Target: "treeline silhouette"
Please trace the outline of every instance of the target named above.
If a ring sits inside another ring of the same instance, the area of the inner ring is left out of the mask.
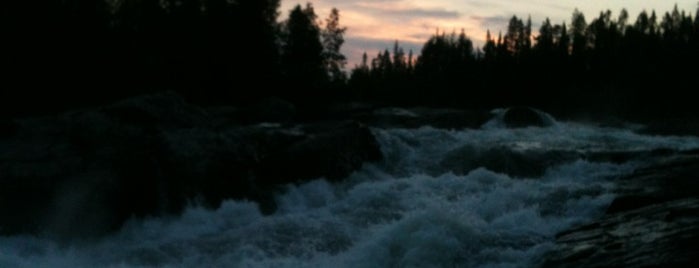
[[[2,12],[3,49],[0,106],[4,115],[17,115],[38,114],[99,104],[121,98],[162,90],[174,90],[192,102],[204,105],[237,104],[272,96],[278,96],[296,101],[305,101],[320,94],[327,98],[332,95],[323,89],[343,87],[346,79],[343,70],[346,59],[339,51],[344,41],[345,28],[339,25],[339,12],[334,10],[321,26],[312,5],[296,6],[282,23],[278,22],[280,0],[42,0],[38,1],[10,1]]]
[[[415,59],[406,56],[396,41],[392,52],[385,50],[369,61],[365,53],[362,63],[354,67],[349,84],[357,98],[395,105],[429,105],[487,109],[504,106],[529,105],[566,115],[583,113],[610,114],[631,118],[660,118],[666,116],[691,116],[699,114],[699,106],[692,96],[698,87],[694,77],[699,70],[699,9],[694,17],[676,7],[659,18],[655,12],[644,11],[632,22],[626,9],[614,18],[611,11],[604,11],[588,22],[582,13],[575,9],[570,24],[553,24],[548,18],[541,24],[538,34],[533,34],[531,19],[524,20],[515,16],[511,17],[506,31],[495,36],[488,30],[485,46],[477,49],[463,31],[459,34],[437,33],[424,44],[420,56]]]
[[[699,56],[699,11],[693,16],[677,8],[661,16],[643,11],[634,22],[623,9],[617,17],[607,10],[589,21],[576,9],[569,23],[554,24],[547,18],[533,34],[531,19],[512,17],[505,33],[488,33],[484,47],[476,48],[466,33],[437,33],[426,42],[418,56],[404,50],[398,42],[371,59],[365,54],[362,62],[352,69],[349,78],[345,72],[346,57],[340,53],[346,28],[341,26],[339,10],[335,9],[323,20],[319,19],[311,4],[293,7],[286,19],[279,22],[280,0],[43,0],[39,1],[10,1],[2,11],[3,52],[0,97],[1,117],[45,113],[99,104],[130,96],[164,90],[174,90],[191,102],[203,105],[242,104],[274,96],[292,101],[299,107],[321,106],[331,102],[359,101],[390,105],[429,105],[482,109],[518,105],[535,106],[561,115],[588,111],[628,116],[699,115],[699,107],[691,97],[697,86],[695,78]]]

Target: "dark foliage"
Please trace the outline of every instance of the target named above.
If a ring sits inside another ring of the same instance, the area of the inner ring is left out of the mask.
[[[347,59],[340,52],[347,28],[340,26],[340,12],[334,8],[325,20],[319,20],[312,5],[296,6],[282,23],[278,22],[280,0],[45,0],[41,1],[12,1],[3,9],[0,23],[3,37],[2,74],[0,85],[0,117],[46,113],[100,104],[122,98],[161,90],[174,90],[191,102],[203,105],[241,104],[276,96],[291,101],[303,111],[335,101],[359,100],[392,105],[419,105],[452,106],[476,109],[521,105],[534,106],[559,114],[589,112],[641,117],[697,114],[699,110],[690,97],[695,86],[692,80],[699,58],[699,19],[677,8],[660,16],[643,11],[633,22],[624,9],[616,18],[607,10],[591,20],[575,9],[569,23],[554,24],[548,18],[541,24],[538,34],[532,33],[531,19],[511,18],[506,31],[496,37],[488,32],[483,48],[475,48],[466,33],[437,33],[425,43],[419,57],[403,49],[397,40],[392,48],[380,52],[372,59],[365,55],[362,62],[351,71],[349,80],[343,70]]]
[[[299,99],[312,98],[311,94],[334,82],[338,88],[344,86],[344,56],[339,53],[345,29],[339,25],[339,13],[336,9],[328,20],[327,28],[321,32],[312,7],[294,9],[286,23],[278,23],[279,0],[45,0],[39,1],[12,1],[2,12],[3,59],[0,104],[2,116],[17,116],[48,113],[100,104],[131,96],[173,89],[189,101],[202,105],[241,104],[263,99],[274,95]],[[309,89],[305,92],[293,92],[288,85]]]
[[[510,20],[506,32],[495,39],[488,30],[483,50],[473,50],[471,41],[464,35],[438,33],[425,43],[420,58],[404,72],[397,71],[395,66],[403,64],[401,60],[393,60],[388,50],[382,52],[367,65],[366,55],[363,63],[353,69],[349,85],[360,99],[399,105],[418,105],[454,106],[478,109],[520,105],[534,106],[562,115],[586,114],[599,115],[611,114],[632,119],[658,119],[669,116],[693,117],[699,110],[691,96],[695,87],[691,74],[698,72],[699,51],[699,9],[695,18],[676,8],[659,18],[654,13],[642,12],[634,22],[630,22],[628,12],[623,9],[615,19],[610,11],[604,11],[588,22],[582,13],[575,9],[570,24],[553,24],[548,18],[541,24],[538,35],[532,34],[530,19],[524,21],[514,15]],[[400,52],[394,48],[394,55]]]

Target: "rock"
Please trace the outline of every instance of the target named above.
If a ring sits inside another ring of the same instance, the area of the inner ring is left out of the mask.
[[[504,112],[502,120],[506,127],[510,128],[535,127],[546,127],[552,124],[538,111],[532,108],[526,107],[513,107],[508,109]]]
[[[473,129],[478,128],[489,119],[488,113],[467,110],[449,109],[416,108],[415,111],[422,116],[421,124],[428,125],[436,128],[449,129],[460,129],[469,128]]]
[[[160,158],[164,166],[169,167],[162,173],[172,181],[166,184],[169,200],[179,200],[179,203],[172,204],[175,211],[182,207],[187,200],[197,196],[203,204],[212,207],[217,207],[224,199],[247,199],[259,202],[270,202],[272,192],[260,184],[258,172],[259,162],[281,148],[285,148],[305,138],[302,134],[286,131],[280,128],[263,128],[254,126],[229,129],[225,131],[215,132],[205,129],[186,129],[164,133],[162,138],[163,148]]]
[[[660,196],[644,195],[631,195],[623,195],[615,198],[606,210],[606,214],[611,214],[628,211],[649,206],[654,204],[658,204],[669,200]]]
[[[275,207],[273,196],[281,184],[325,177],[338,181],[368,161],[380,159],[379,147],[370,130],[359,123],[321,124],[304,127],[290,127],[279,124],[218,125],[209,113],[170,94],[160,94],[127,100],[99,108],[40,118],[29,118],[18,121],[16,135],[0,139],[0,235],[24,233],[45,235],[63,239],[95,238],[115,230],[131,217],[158,216],[181,212],[192,201],[215,208],[225,199],[245,199],[255,201],[268,212]]]
[[[699,250],[699,205],[699,156],[694,152],[679,152],[671,155],[657,154],[651,164],[618,181],[617,192],[619,196],[611,204],[602,218],[592,223],[560,233],[557,237],[555,247],[544,259],[542,267],[693,267],[699,260],[696,254]]]
[[[378,108],[374,105],[369,103],[361,102],[342,102],[329,105],[326,114],[331,118],[342,120],[352,119],[356,120],[363,117],[365,118]]]
[[[696,178],[699,173],[699,155],[693,154],[682,154],[678,154],[656,158],[653,164],[637,170],[630,176],[620,179],[617,183],[617,193],[621,196],[618,198],[625,198],[625,196],[630,196],[650,198],[663,201],[693,197],[699,197],[699,179]]]
[[[220,128],[233,127],[243,125],[251,125],[265,123],[292,124],[297,118],[297,111],[295,105],[285,100],[277,98],[267,98],[253,104],[239,107],[229,106],[219,106],[205,108],[211,119],[213,125]]]
[[[199,126],[208,122],[209,118],[205,111],[198,107],[186,103],[182,97],[172,92],[166,92],[157,94],[142,96],[124,100],[100,109],[99,111],[110,119],[126,124],[144,127],[171,128],[185,128]]]
[[[266,98],[248,107],[243,110],[240,118],[243,123],[258,123],[262,122],[281,123],[289,123],[293,122],[296,116],[296,107],[291,103],[285,100],[277,98]]]
[[[401,108],[390,107],[375,110],[370,114],[365,114],[360,118],[356,119],[375,127],[388,128],[416,128],[424,126],[430,126],[435,128],[450,129],[477,128],[487,121],[489,117],[487,113],[473,111],[452,109],[416,108],[407,109]]]
[[[313,135],[278,152],[264,159],[260,166],[260,172],[263,180],[270,184],[281,184],[321,177],[334,181],[347,176],[351,172],[359,168],[363,163],[380,160],[381,154],[377,141],[369,129],[364,125],[354,122],[349,122],[336,125],[324,126],[330,130]]]
[[[241,124],[241,119],[242,109],[238,107],[232,106],[215,106],[213,107],[207,107],[206,110],[207,114],[211,117],[212,125],[217,128],[222,128],[233,127]]]
[[[542,267],[693,267],[699,260],[696,254],[699,250],[699,216],[699,198],[688,198],[646,206],[633,210],[608,215],[593,223],[557,235],[555,249],[547,255]]]
[[[12,137],[17,133],[18,125],[14,120],[10,119],[1,119],[0,117],[0,138],[8,138]]]

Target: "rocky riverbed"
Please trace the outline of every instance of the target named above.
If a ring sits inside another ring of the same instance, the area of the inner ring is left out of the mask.
[[[639,169],[632,174],[619,180],[616,191],[618,195],[610,205],[605,215],[591,223],[558,234],[555,249],[550,252],[543,266],[548,267],[693,267],[698,264],[699,240],[699,155],[695,151],[656,158],[644,167]]]
[[[55,116],[29,118],[7,121],[0,139],[0,234],[32,233],[63,237],[93,237],[118,229],[129,217],[162,216],[180,212],[188,203],[195,202],[215,209],[225,199],[245,199],[258,202],[263,211],[272,212],[276,208],[272,196],[284,185],[322,177],[332,180],[343,178],[366,162],[381,160],[381,154],[375,139],[367,126],[352,120],[293,124],[287,120],[293,110],[284,104],[268,104],[242,111],[233,109],[233,114],[223,112],[219,109],[206,110],[186,103],[175,94],[160,94],[127,100],[107,106],[71,112]],[[270,106],[291,112],[276,115]],[[258,122],[244,121],[236,117],[255,118]]]
[[[174,94],[165,93],[124,100],[117,103],[50,116],[12,119],[0,122],[0,265],[27,267],[58,262],[73,267],[103,265],[142,266],[190,266],[204,263],[213,266],[421,266],[666,267],[695,265],[699,230],[699,137],[667,135],[674,128],[642,126],[617,122],[610,126],[560,122],[540,110],[519,107],[482,112],[453,109],[378,107],[361,103],[330,106],[310,119],[285,100],[269,99],[243,107],[199,107],[190,105]]]

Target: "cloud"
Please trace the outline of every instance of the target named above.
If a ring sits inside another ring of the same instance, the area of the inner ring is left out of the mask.
[[[387,48],[392,49],[394,40],[398,39],[407,51],[409,46],[417,53],[424,42],[438,30],[448,32],[464,30],[477,46],[482,46],[488,29],[495,38],[499,31],[506,31],[509,20],[513,15],[523,19],[531,16],[533,34],[538,33],[539,26],[544,19],[549,17],[552,23],[559,24],[570,20],[573,9],[577,8],[584,12],[587,17],[594,16],[601,10],[610,9],[617,13],[623,7],[627,8],[632,18],[643,9],[650,10],[654,9],[661,13],[672,8],[673,4],[661,1],[555,0],[376,0],[282,0],[281,20],[285,19],[286,13],[295,4],[313,3],[320,20],[326,17],[331,7],[340,9],[341,25],[349,27],[345,37],[347,41],[342,50],[350,58],[348,68],[361,61],[361,55],[365,50],[371,58],[380,50]],[[691,11],[696,9],[696,0],[676,0],[680,8]]]
[[[486,17],[474,15],[469,17],[474,21],[478,23],[478,27],[485,29],[500,29],[504,28],[508,25],[510,18],[511,20],[512,15],[508,16],[502,15],[486,16]]]
[[[411,8],[407,9],[385,9],[380,11],[383,15],[394,16],[408,17],[417,18],[442,18],[453,19],[458,18],[462,15],[458,11],[454,11],[438,8],[429,9],[423,8]]]

